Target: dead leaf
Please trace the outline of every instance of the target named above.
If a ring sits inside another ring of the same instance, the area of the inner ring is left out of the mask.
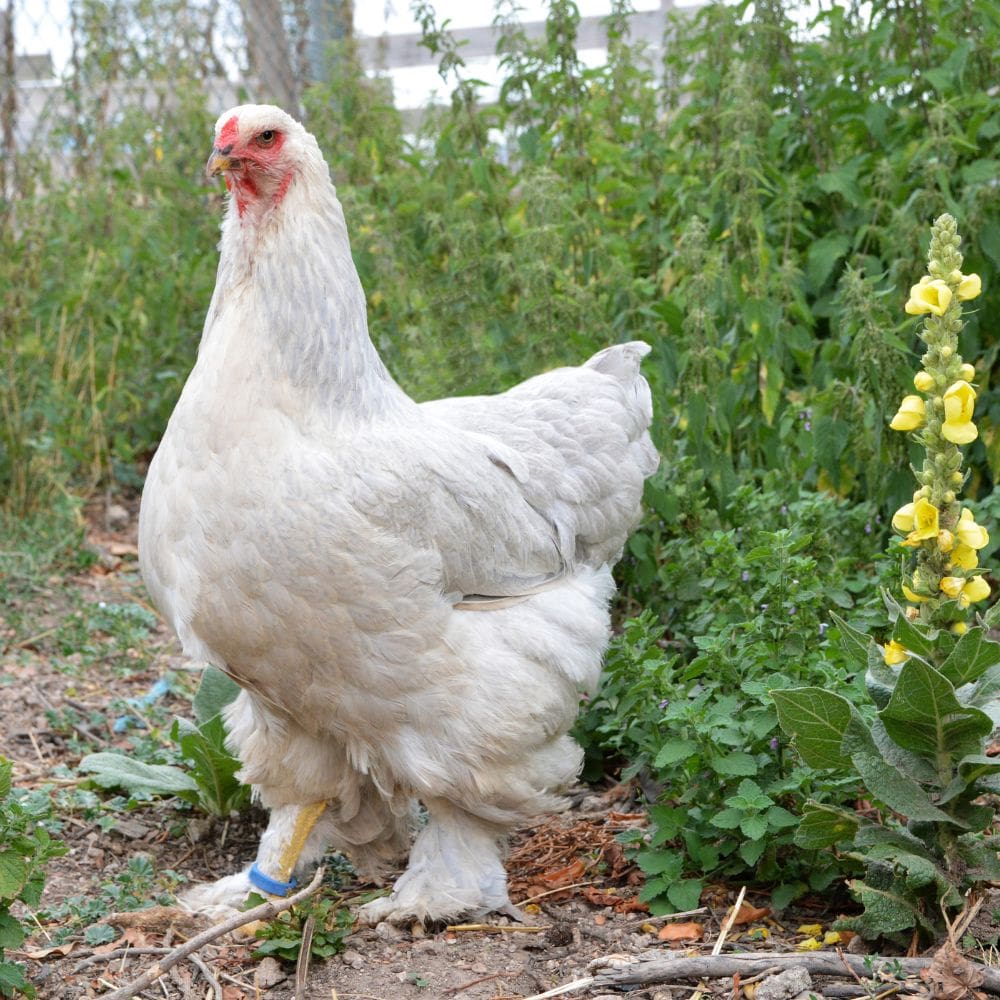
[[[594,918],[594,923],[598,926],[602,926],[607,923],[607,917],[603,914],[597,914]]]
[[[613,822],[629,822],[640,821],[644,824],[648,819],[647,813],[642,812],[633,812],[629,813],[623,812],[610,811],[607,815],[609,820]]]
[[[226,984],[222,986],[223,1000],[248,1000],[248,996],[244,991],[234,984]]]
[[[968,960],[951,944],[946,944],[935,955],[929,967],[921,970],[920,976],[927,984],[931,1000],[963,1000],[967,998],[986,1000],[986,994],[976,988],[982,985],[984,978],[982,970]]]
[[[537,877],[549,888],[561,888],[577,882],[586,873],[586,864],[578,858],[563,868],[545,873]]]
[[[36,960],[42,960],[54,954],[56,954],[62,957],[71,953],[77,945],[72,942],[65,944],[31,951],[27,951],[23,953],[27,957]]]
[[[757,908],[746,902],[742,903],[738,912],[733,920],[733,925],[739,925],[751,923],[762,919],[770,915],[771,911],[769,907],[765,907]]]
[[[687,922],[685,923],[668,923],[661,928],[657,935],[659,940],[669,942],[694,941],[702,939],[704,932],[703,925],[695,922]]]
[[[128,556],[138,557],[138,549],[136,545],[131,543],[113,542],[109,546],[109,550],[112,555],[117,557]]]
[[[122,939],[133,947],[147,947],[149,942],[145,933],[140,927],[130,927],[125,929],[122,935]]]

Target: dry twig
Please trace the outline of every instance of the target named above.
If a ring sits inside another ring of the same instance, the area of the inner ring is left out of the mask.
[[[104,1000],[127,1000],[151,984],[177,963],[211,942],[236,929],[257,921],[267,921],[309,897],[320,887],[325,868],[319,867],[309,884],[302,890],[284,899],[271,900],[250,910],[238,913],[229,919],[199,934],[172,951],[133,982],[104,995]]]

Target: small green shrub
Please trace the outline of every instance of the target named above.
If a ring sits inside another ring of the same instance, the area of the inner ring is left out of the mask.
[[[19,948],[27,935],[25,927],[12,911],[13,904],[20,903],[30,907],[38,907],[45,880],[45,866],[51,859],[65,854],[65,847],[51,837],[44,827],[12,797],[12,764],[0,756],[0,996],[12,997],[20,993],[33,998],[35,991],[25,978],[23,966],[6,958],[5,951]]]
[[[312,920],[313,924],[309,945],[310,956],[319,959],[325,959],[344,951],[346,937],[353,931],[354,917],[350,908],[337,899],[331,898],[320,899],[315,896],[283,912],[272,921],[257,929],[255,934],[260,942],[254,952],[255,959],[271,956],[291,962],[297,961],[301,951],[307,922]],[[247,906],[257,905],[263,899],[252,896]]]
[[[238,686],[218,670],[207,668],[193,703],[195,721],[176,718],[171,729],[171,738],[177,742],[179,754],[187,764],[186,769],[170,764],[150,763],[114,752],[101,752],[88,755],[79,764],[79,770],[91,775],[94,782],[105,788],[120,787],[137,796],[175,796],[201,809],[211,816],[228,817],[232,811],[243,809],[249,802],[249,789],[235,778],[240,762],[225,748],[226,731],[221,712],[238,691]]]

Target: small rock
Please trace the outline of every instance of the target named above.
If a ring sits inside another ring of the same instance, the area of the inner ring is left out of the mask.
[[[288,978],[277,960],[271,957],[265,957],[260,961],[255,973],[255,985],[261,989],[267,990]]]
[[[352,950],[346,950],[341,954],[341,959],[344,964],[356,969],[364,967],[364,957],[359,953]]]
[[[438,952],[438,948],[437,943],[433,940],[424,938],[415,942],[412,948],[412,952],[416,954],[434,954]]]
[[[137,820],[128,818],[118,819],[112,830],[127,839],[135,840],[143,837],[150,832],[150,828]]]
[[[111,503],[106,510],[106,520],[109,528],[116,529],[125,526],[129,521],[130,516],[128,510],[123,506],[116,503]]]
[[[790,1000],[805,991],[810,991],[812,987],[811,975],[805,968],[789,968],[762,981],[759,985],[756,992],[756,1000]]]
[[[479,962],[469,967],[469,971],[476,974],[483,975],[487,974],[489,971],[488,967]]]
[[[401,941],[405,936],[404,932],[399,928],[384,920],[375,927],[375,934],[378,939],[386,942],[393,943]]]

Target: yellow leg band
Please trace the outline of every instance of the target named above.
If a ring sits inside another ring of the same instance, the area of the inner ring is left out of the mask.
[[[278,879],[283,882],[288,882],[292,872],[296,866],[305,844],[315,825],[326,808],[326,801],[320,801],[300,808],[291,837],[280,855]]]

